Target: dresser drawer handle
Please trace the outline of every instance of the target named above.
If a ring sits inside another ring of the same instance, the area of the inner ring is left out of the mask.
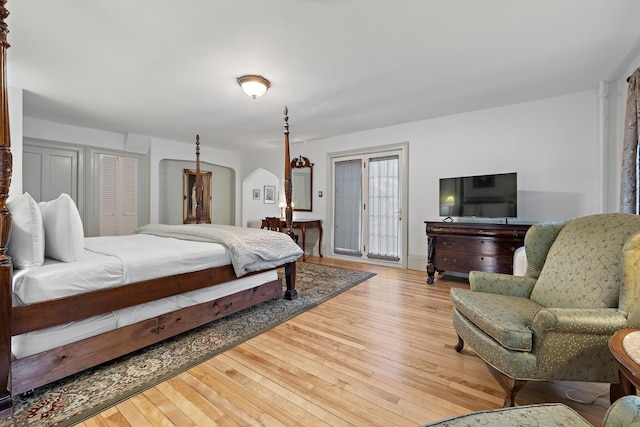
[[[450,248],[455,248],[456,244],[455,243],[443,242],[443,247]]]

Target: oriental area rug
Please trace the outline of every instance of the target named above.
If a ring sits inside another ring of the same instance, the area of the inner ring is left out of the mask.
[[[146,348],[37,389],[30,395],[17,396],[14,400],[14,414],[10,417],[0,421],[0,427],[43,426],[68,426],[81,421],[115,404],[151,387],[272,328],[370,278],[375,274],[327,266],[298,262],[296,286],[298,297],[295,301],[276,299],[262,303]]]

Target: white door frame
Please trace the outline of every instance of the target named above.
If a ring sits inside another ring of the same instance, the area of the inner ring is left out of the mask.
[[[328,197],[325,217],[326,219],[323,227],[328,240],[326,244],[325,251],[329,257],[340,259],[397,267],[407,268],[408,262],[408,152],[409,145],[407,141],[402,143],[356,149],[347,151],[327,153],[327,168],[328,188],[332,190],[326,192]],[[376,153],[383,153],[393,151],[400,151],[400,168],[401,204],[402,214],[400,240],[400,250],[401,254],[399,262],[392,262],[364,258],[357,258],[333,253],[334,232],[333,216],[334,210],[334,186],[333,163],[335,159],[353,156],[369,155]]]

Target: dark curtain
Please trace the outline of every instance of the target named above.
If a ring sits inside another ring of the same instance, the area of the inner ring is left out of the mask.
[[[639,214],[638,191],[638,169],[640,162],[638,147],[639,141],[638,124],[638,120],[640,116],[639,101],[640,67],[629,78],[628,93],[625,117],[621,185],[620,212]]]

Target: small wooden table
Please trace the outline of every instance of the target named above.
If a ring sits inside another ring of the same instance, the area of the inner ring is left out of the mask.
[[[306,261],[306,251],[305,247],[306,241],[306,229],[317,228],[319,229],[318,247],[319,257],[324,257],[321,253],[321,244],[323,233],[322,224],[322,220],[316,219],[310,220],[292,220],[292,228],[301,230],[303,256],[303,261]],[[262,219],[261,228],[267,228],[267,223],[266,219]],[[286,221],[281,219],[281,227],[284,231],[286,228]]]
[[[609,339],[608,344],[610,350],[619,368],[619,377],[623,395],[636,395],[636,388],[640,388],[640,329],[623,329],[618,331]]]

